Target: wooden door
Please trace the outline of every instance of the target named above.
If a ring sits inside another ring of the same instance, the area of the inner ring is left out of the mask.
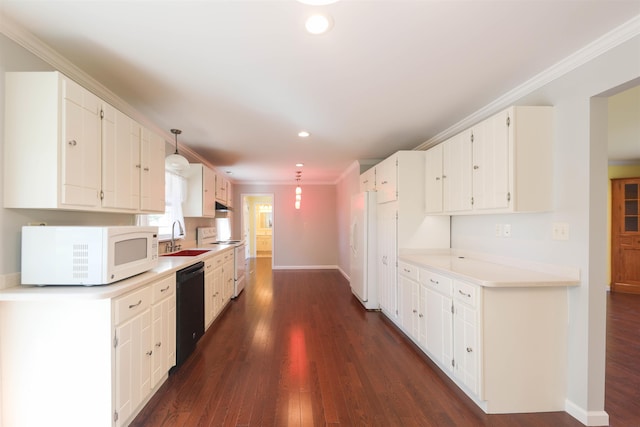
[[[611,290],[616,292],[635,293],[640,294],[640,177],[638,178],[616,179],[612,180],[612,209],[611,242],[611,263],[612,277]]]

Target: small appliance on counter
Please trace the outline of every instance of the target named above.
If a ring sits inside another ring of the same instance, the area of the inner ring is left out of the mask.
[[[158,228],[148,226],[25,226],[22,229],[21,270],[21,281],[23,285],[79,285],[88,286],[109,284],[148,271],[158,265]]]

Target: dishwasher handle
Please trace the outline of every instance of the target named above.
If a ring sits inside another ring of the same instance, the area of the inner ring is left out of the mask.
[[[176,276],[177,282],[182,282],[187,280],[195,275],[199,274],[204,272],[204,262],[199,262],[181,270],[177,271]]]

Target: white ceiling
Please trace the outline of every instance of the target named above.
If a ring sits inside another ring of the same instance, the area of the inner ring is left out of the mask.
[[[290,0],[110,1],[32,1],[0,0],[5,15],[26,29],[141,112],[162,129],[181,128],[180,141],[221,169],[233,171],[232,180],[258,182],[295,182],[296,162],[304,162],[303,182],[334,182],[355,159],[384,158],[398,149],[412,149],[640,13],[640,0],[505,0],[499,1],[413,0],[343,0],[332,5],[316,8]],[[304,31],[304,18],[319,8],[333,16],[334,26],[328,34],[313,37]],[[313,134],[303,141],[296,134],[304,128]]]

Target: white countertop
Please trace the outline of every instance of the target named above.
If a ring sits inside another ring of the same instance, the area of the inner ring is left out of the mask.
[[[106,299],[113,298],[140,287],[183,268],[206,259],[218,253],[233,249],[236,245],[213,245],[209,247],[188,248],[192,249],[205,249],[209,251],[196,256],[159,256],[158,265],[153,269],[130,278],[106,285],[90,286],[47,286],[21,285],[5,289],[0,291],[0,301],[38,301],[70,299]]]
[[[556,274],[557,267],[543,270],[540,264],[534,266],[538,268],[524,268],[520,265],[511,265],[504,258],[499,261],[483,259],[477,255],[461,254],[454,251],[443,250],[423,253],[400,253],[399,261],[426,268],[436,273],[447,275],[478,285],[486,287],[551,287],[574,286],[580,283],[579,274],[576,270],[573,274]],[[565,270],[571,272],[570,268]]]

